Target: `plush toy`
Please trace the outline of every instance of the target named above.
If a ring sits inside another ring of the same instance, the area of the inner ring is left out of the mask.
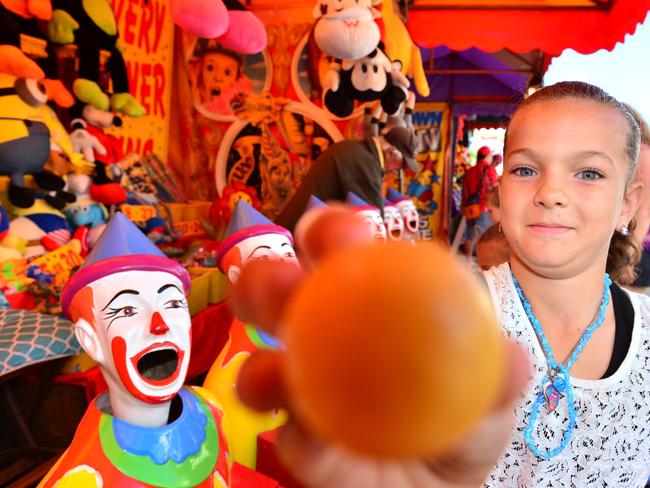
[[[370,0],[319,0],[312,11],[316,20],[313,33],[315,42],[322,52],[336,59],[349,60],[356,60],[368,56],[377,46],[380,40],[380,31],[374,19],[378,16],[377,10],[373,9]]]
[[[266,30],[260,20],[247,10],[245,6],[237,0],[171,0],[170,5],[172,19],[185,31],[202,38],[214,39],[227,49],[244,54],[253,54],[261,52],[267,45]]]
[[[401,214],[404,222],[404,240],[412,242],[416,242],[419,226],[419,216],[415,205],[411,199],[403,195],[392,188],[388,188],[388,200],[397,207]]]
[[[72,191],[76,196],[76,202],[67,206],[64,212],[72,228],[73,232],[77,233],[80,228],[84,227],[88,230],[80,239],[85,246],[92,248],[97,241],[103,231],[108,220],[108,213],[104,205],[94,201],[90,195],[90,190],[92,182],[90,176],[83,174],[72,174],[68,176],[67,185],[68,190]]]
[[[126,66],[122,55],[117,46],[118,39],[117,22],[109,0],[82,1],[78,0],[55,0],[53,3],[54,11],[48,26],[49,37],[52,42],[62,44],[75,42],[78,47],[79,67],[78,76],[73,85],[73,90],[76,97],[84,103],[89,103],[101,110],[108,110],[109,106],[116,111],[124,113],[132,117],[137,117],[145,114],[146,110],[129,92],[129,85]],[[100,74],[100,49],[111,53],[105,67],[111,77],[113,93],[110,98],[103,92],[98,83]]]
[[[261,330],[236,319],[231,324],[228,341],[207,375],[204,386],[215,394],[224,408],[223,426],[234,460],[251,468],[255,468],[258,434],[276,427],[284,423],[286,417],[278,412],[260,413],[252,410],[241,403],[236,392],[237,377],[242,364],[253,352],[262,349],[277,349],[279,345],[278,341]],[[224,238],[217,249],[217,265],[232,284],[236,282],[243,267],[248,263],[255,260],[280,260],[297,264],[291,234],[285,229],[274,224],[243,200],[239,200],[236,206]]]
[[[64,147],[67,134],[50,108],[45,105],[47,98],[44,86],[34,79],[17,78],[7,74],[0,74],[0,174],[11,176],[11,182],[8,193],[8,197],[13,206],[28,209],[35,203],[34,194],[24,186],[24,174],[32,174],[36,185],[53,194],[45,194],[46,201],[55,208],[62,209],[66,204],[74,200],[74,196],[63,191],[65,183],[63,179],[51,173],[44,171],[44,166],[50,155],[51,142],[55,140],[53,136],[59,136]]]
[[[0,203],[0,263],[9,260],[20,259],[23,253],[11,246],[12,239],[8,238],[9,228],[9,218],[7,213],[3,206]],[[7,242],[5,243],[5,238]]]
[[[383,0],[382,5],[381,13],[385,31],[384,39],[387,56],[392,60],[401,62],[401,72],[407,76],[413,78],[416,87],[419,94],[424,97],[429,96],[430,91],[427,79],[425,74],[420,50],[412,41],[406,27],[401,20],[398,13],[396,12],[394,0]]]
[[[42,199],[38,198],[30,208],[24,208],[14,207],[11,211],[17,217],[10,222],[10,234],[24,241],[21,249],[26,257],[41,255],[59,248],[68,242],[72,236],[70,227],[64,214],[52,207]]]
[[[113,126],[121,127],[122,119],[110,112],[98,109],[90,104],[82,106],[77,104],[72,112],[76,118],[72,122],[72,137],[79,150],[84,151],[89,159],[94,162],[95,171],[90,190],[92,200],[107,205],[116,205],[124,203],[128,197],[126,191],[120,184],[109,177],[108,169],[112,165],[117,165],[123,158],[123,154],[120,141],[114,136],[103,131]]]
[[[399,71],[401,65],[397,62],[393,62],[386,56],[381,42],[368,56],[353,61],[343,60],[340,66],[340,71],[325,85],[324,103],[328,110],[338,117],[346,117],[353,112],[355,99],[362,102],[379,100],[384,111],[389,114],[395,113],[403,102],[407,99],[409,83],[405,76]],[[339,69],[335,66],[331,69],[335,72]]]
[[[70,107],[74,102],[74,98],[57,77],[56,55],[38,25],[38,21],[49,21],[52,16],[52,6],[50,0],[0,0],[0,44],[15,47],[17,51],[7,51],[0,54],[0,58],[4,62],[16,65],[25,64],[22,50],[21,34],[30,36],[37,39],[43,43],[46,57],[39,59],[38,62],[30,61],[39,67],[38,71],[31,70],[27,73],[16,72],[12,69],[7,70],[0,68],[0,72],[8,73],[17,76],[38,79],[45,85],[49,99],[62,107]]]
[[[355,213],[357,213],[362,216],[369,227],[373,235],[373,237],[383,242],[386,242],[386,228],[381,213],[379,209],[369,204],[353,192],[348,192],[346,199],[346,203],[352,207]]]
[[[97,363],[109,389],[93,400],[81,421],[70,446],[39,485],[44,488],[67,486],[168,486],[179,487],[202,486],[230,486],[227,443],[222,433],[221,413],[211,394],[203,389],[184,386],[190,360],[192,323],[186,298],[190,287],[190,276],[180,264],[168,258],[132,223],[121,213],[117,212],[79,270],[66,282],[61,298],[62,312],[73,322],[76,336],[83,349]]]

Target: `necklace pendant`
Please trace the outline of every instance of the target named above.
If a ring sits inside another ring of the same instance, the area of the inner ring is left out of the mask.
[[[547,414],[554,412],[557,407],[562,396],[561,394],[552,382],[550,382],[544,386],[543,391],[543,395],[546,402]]]

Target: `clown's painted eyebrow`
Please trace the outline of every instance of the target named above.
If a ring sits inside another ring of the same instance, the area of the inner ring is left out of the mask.
[[[291,244],[287,242],[285,242],[280,246],[282,247],[287,246],[291,247]]]
[[[160,294],[169,288],[175,288],[182,294],[181,290],[175,285],[173,284],[167,284],[158,289],[157,293]]]
[[[257,247],[250,253],[249,258],[258,250],[261,249],[266,249],[270,250],[271,248],[271,247],[266,245],[262,245]]]
[[[128,290],[123,290],[117,293],[102,310],[103,311],[110,306],[110,304],[120,296],[124,294],[128,294],[139,295],[139,292],[134,290],[126,289]]]

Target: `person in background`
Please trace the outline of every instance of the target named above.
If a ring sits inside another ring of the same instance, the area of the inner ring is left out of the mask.
[[[489,190],[497,184],[497,173],[492,164],[491,150],[486,146],[482,146],[477,153],[477,164],[467,171],[463,180],[462,201],[463,212],[467,220],[465,251],[467,256],[472,256],[477,238],[492,224],[489,216],[486,203]]]
[[[496,224],[500,222],[500,203],[499,198],[498,187],[495,186],[489,190],[486,201],[486,205],[489,216],[493,224]]]
[[[279,216],[275,219],[275,223],[293,232],[295,225],[304,212],[311,194],[326,202],[333,200],[345,201],[348,193],[353,192],[369,204],[377,208],[383,213],[382,183],[385,171],[398,170],[408,168],[417,173],[420,169],[416,159],[418,144],[413,131],[402,127],[395,127],[383,135],[362,140],[344,140],[334,144],[324,151],[314,163]]]
[[[511,248],[507,240],[501,229],[500,224],[496,223],[487,229],[480,237],[476,246],[476,260],[477,264],[481,270],[488,270],[493,267],[506,262],[510,259]]]

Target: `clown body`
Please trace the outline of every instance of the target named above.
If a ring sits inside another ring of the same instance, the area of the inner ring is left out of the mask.
[[[387,237],[390,240],[401,241],[404,236],[404,222],[401,214],[398,208],[387,200],[384,201],[384,221]]]
[[[234,460],[250,468],[255,469],[257,449],[257,438],[259,434],[278,427],[284,423],[286,419],[284,412],[261,413],[248,408],[239,400],[236,390],[236,382],[240,368],[249,356],[256,351],[264,349],[277,349],[281,346],[277,340],[260,329],[234,319],[230,327],[229,336],[227,343],[208,373],[204,386],[214,394],[223,408],[224,416],[222,425]],[[291,234],[284,228],[275,225],[241,199],[235,209],[224,238],[217,251],[217,259],[218,265],[232,283],[237,281],[242,268],[249,262],[256,260],[283,260],[297,264]]]
[[[52,487],[134,487],[227,487],[228,471],[225,441],[218,427],[222,413],[200,393],[202,389],[182,388],[178,396],[183,404],[181,415],[172,422],[160,428],[139,426],[120,421],[107,412],[111,408],[107,393],[102,394],[93,401],[81,421],[71,445],[39,486],[43,488]]]
[[[117,213],[109,223],[82,267],[65,285],[61,299],[62,310],[73,322],[77,339],[84,350],[99,366],[109,391],[96,399],[89,408],[68,450],[43,482],[43,486],[169,486],[225,486],[229,482],[227,444],[221,433],[221,416],[216,401],[209,403],[204,395],[183,387],[190,359],[191,343],[191,322],[186,297],[190,284],[189,276],[182,266],[166,257],[122,213]]]

